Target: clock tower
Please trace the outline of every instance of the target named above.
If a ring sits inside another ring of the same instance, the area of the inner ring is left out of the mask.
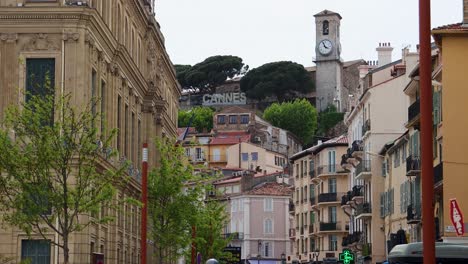
[[[340,14],[327,10],[325,10],[315,15],[314,15],[316,23],[316,45],[315,49],[316,57],[315,61],[316,65],[316,108],[320,111],[326,110],[327,106],[332,104],[336,106],[338,111],[343,111],[347,107],[341,102],[346,102],[348,98],[343,98],[342,85],[342,79],[343,65],[340,58],[341,51],[340,36],[340,22],[342,18]]]

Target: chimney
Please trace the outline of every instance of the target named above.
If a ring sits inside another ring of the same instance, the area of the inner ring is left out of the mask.
[[[468,27],[468,0],[463,0],[463,26]]]
[[[376,50],[378,54],[378,66],[382,66],[388,64],[392,62],[392,55],[393,47],[391,47],[390,43],[379,43],[379,47],[376,48]],[[468,1],[468,0],[464,0],[467,1]]]

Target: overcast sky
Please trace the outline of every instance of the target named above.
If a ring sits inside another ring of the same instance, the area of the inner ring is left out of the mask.
[[[340,13],[342,17],[341,28],[342,57],[345,61],[357,59],[376,60],[377,56],[375,50],[379,42],[390,42],[394,49],[393,60],[401,58],[401,49],[409,44],[414,51],[418,40],[418,0],[242,0],[156,0],[156,16],[166,40],[166,48],[174,64],[194,64],[214,55],[233,55],[241,57],[250,68],[257,67],[265,63],[284,60],[293,61],[308,66],[314,65],[312,61],[315,54],[315,21],[313,15],[325,9]],[[432,0],[432,27],[462,22],[462,0]]]

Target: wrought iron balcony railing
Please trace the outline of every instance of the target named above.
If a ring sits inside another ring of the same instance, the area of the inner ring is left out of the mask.
[[[419,99],[412,104],[408,107],[408,123],[412,122],[420,113],[420,103]]]

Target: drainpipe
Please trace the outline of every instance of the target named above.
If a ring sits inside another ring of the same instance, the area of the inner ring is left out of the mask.
[[[421,155],[422,171],[421,175],[422,187],[422,217],[424,222],[423,227],[423,264],[435,264],[435,234],[434,207],[433,203],[434,199],[433,157],[432,138],[432,98],[431,75],[431,57],[430,10],[430,0],[419,0],[419,21],[420,55],[420,90],[421,94],[420,98],[421,132]]]

